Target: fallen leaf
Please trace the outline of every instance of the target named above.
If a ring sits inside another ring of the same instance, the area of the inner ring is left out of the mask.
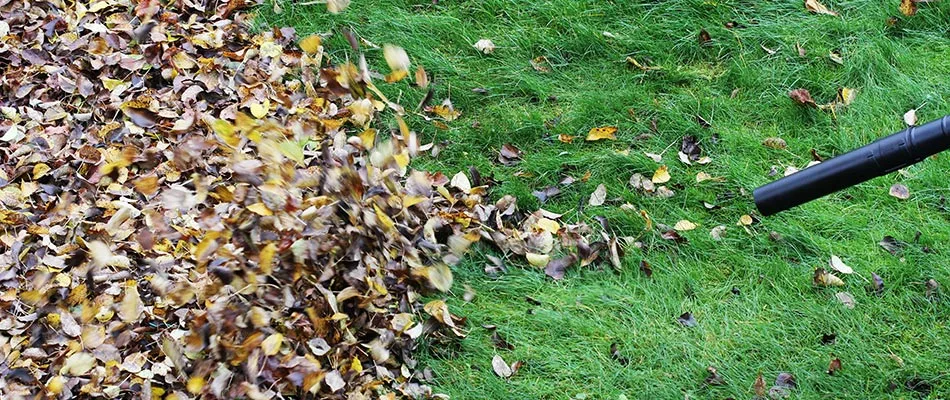
[[[513,166],[518,164],[521,160],[522,155],[522,151],[513,145],[509,144],[504,144],[501,149],[498,156],[498,161],[502,164],[508,166]]]
[[[799,104],[804,105],[816,106],[815,102],[811,96],[808,90],[802,88],[793,90],[788,93],[789,97]]]
[[[898,255],[906,245],[905,243],[898,240],[891,236],[884,236],[882,240],[879,243],[880,246],[893,255]]]
[[[918,12],[918,7],[916,2],[920,0],[901,0],[899,7],[901,13],[906,16],[913,16]]]
[[[79,376],[84,375],[92,369],[96,364],[96,359],[92,354],[85,352],[78,352],[69,356],[64,362],[60,373],[69,376]]]
[[[911,109],[903,115],[903,119],[906,125],[910,126],[914,126],[917,125],[918,120],[917,116],[916,109]],[[904,0],[907,1],[909,0]]]
[[[299,47],[305,52],[311,54],[316,54],[321,46],[322,40],[319,35],[311,35],[303,39],[298,42]]]
[[[856,303],[853,297],[850,293],[846,292],[840,292],[835,295],[836,299],[840,301],[846,308],[850,309],[854,308]]]
[[[639,264],[639,268],[642,273],[648,278],[652,277],[653,273],[653,271],[650,264],[645,260],[641,260]]]
[[[265,355],[270,356],[274,356],[279,352],[280,348],[283,343],[284,339],[283,335],[279,333],[274,333],[270,335],[261,343],[261,347]]]
[[[500,333],[496,329],[493,333],[491,337],[492,342],[495,348],[506,350],[510,351],[515,349],[515,347],[504,339]]]
[[[832,254],[829,264],[832,269],[841,273],[846,274],[851,274],[854,272],[852,268],[844,263],[838,256]]]
[[[577,256],[573,254],[550,261],[545,268],[545,273],[555,280],[559,280],[563,279],[566,270],[577,261]]]
[[[872,272],[872,289],[874,293],[879,294],[883,292],[884,288],[884,282],[882,278],[876,273]]]
[[[550,261],[550,255],[544,254],[530,253],[526,253],[525,256],[530,265],[537,267],[542,268],[546,267]]]
[[[548,64],[548,60],[546,56],[539,56],[529,61],[529,62],[533,69],[538,72],[545,73],[550,72],[550,68],[544,64]]]
[[[694,229],[698,226],[697,225],[687,220],[680,220],[675,224],[674,229],[678,231],[689,231]]]
[[[717,368],[710,366],[706,368],[708,374],[704,381],[707,385],[714,386],[721,386],[726,384],[726,382],[718,372]]]
[[[610,140],[617,140],[615,135],[618,129],[617,127],[613,126],[604,126],[602,127],[597,127],[590,129],[586,138],[587,141]]]
[[[662,160],[662,155],[653,153],[645,152],[645,156],[658,163],[663,161]]]
[[[786,141],[780,138],[776,137],[770,137],[763,140],[762,144],[767,147],[775,149],[786,149],[787,145]]]
[[[763,374],[759,372],[754,382],[753,387],[754,394],[759,398],[763,398],[766,393],[766,383],[764,379]]]
[[[327,11],[333,14],[338,14],[345,10],[349,5],[351,0],[327,0],[326,5],[327,3]]]
[[[842,56],[840,52],[838,51],[830,51],[828,56],[831,61],[835,63],[840,65],[844,65],[844,61]]]
[[[715,227],[710,231],[710,235],[713,239],[717,241],[721,241],[723,236],[724,235],[727,228],[725,225],[720,225]]]
[[[599,206],[603,205],[606,199],[607,192],[604,184],[599,184],[594,191],[590,196],[588,203],[591,206]]]
[[[834,374],[842,369],[842,364],[840,359],[836,357],[832,359],[826,372],[830,375],[834,375]]]
[[[479,39],[473,46],[475,49],[484,54],[490,54],[494,52],[496,47],[494,43],[489,39]]]
[[[889,192],[891,196],[904,200],[909,199],[910,195],[909,190],[905,185],[897,183],[891,186]]]
[[[820,286],[844,286],[845,283],[838,277],[826,271],[822,268],[817,268],[814,273],[813,280],[814,284]]]
[[[665,183],[669,181],[671,177],[668,171],[668,167],[665,165],[661,165],[654,173],[651,179],[651,183]]]
[[[677,321],[682,325],[686,327],[694,327],[698,324],[693,315],[690,312],[686,312],[678,317]]]
[[[513,372],[509,365],[506,363],[500,355],[495,355],[491,362],[493,370],[498,376],[506,379],[512,376]]]
[[[609,350],[612,359],[617,362],[623,366],[627,366],[630,364],[630,360],[627,357],[623,356],[619,350],[619,343],[612,343]]]
[[[750,226],[754,222],[751,216],[747,214],[741,216],[737,224],[737,225],[742,226]]]
[[[834,16],[838,16],[838,13],[829,9],[817,0],[805,0],[804,4],[807,10],[818,14],[822,14]]]
[[[708,44],[711,40],[711,36],[705,29],[701,29],[698,35],[698,40],[700,45],[704,45]]]
[[[661,233],[661,237],[664,239],[673,241],[679,243],[683,243],[687,242],[687,239],[678,234],[675,230],[669,230]]]
[[[558,140],[563,143],[572,143],[575,137],[573,136],[568,135],[564,134],[559,134],[558,136]]]

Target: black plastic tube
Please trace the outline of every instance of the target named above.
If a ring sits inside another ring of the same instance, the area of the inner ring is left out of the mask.
[[[909,128],[878,140],[870,144],[795,173],[755,189],[753,195],[756,206],[763,216],[772,215],[799,205],[921,161],[927,157],[950,148],[950,115],[926,124]]]

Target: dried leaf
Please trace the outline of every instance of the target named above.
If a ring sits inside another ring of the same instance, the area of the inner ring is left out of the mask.
[[[606,199],[607,192],[605,185],[599,184],[595,190],[591,195],[588,202],[589,206],[599,206],[603,205]]]
[[[891,186],[889,192],[891,196],[904,200],[909,199],[910,195],[909,190],[905,185],[897,183]]]
[[[844,263],[838,256],[832,254],[829,264],[832,269],[841,273],[846,274],[851,274],[854,272],[852,268]]]
[[[780,138],[776,137],[770,137],[763,140],[762,144],[767,147],[775,149],[786,149],[787,145],[786,141]]]
[[[545,273],[555,280],[559,280],[563,279],[566,270],[577,261],[577,256],[573,254],[550,261],[545,268]]]
[[[916,2],[919,0],[901,0],[899,7],[900,12],[907,17],[916,15],[918,8]]]
[[[816,102],[812,98],[808,90],[799,88],[801,89],[796,89],[789,92],[789,97],[799,104],[804,105],[816,106]],[[804,52],[800,47],[800,53]]]
[[[906,125],[913,126],[917,125],[918,120],[917,116],[916,109],[911,109],[903,115],[903,119]],[[914,3],[910,0],[903,0],[908,1],[912,4]]]
[[[677,321],[682,325],[686,327],[694,327],[698,324],[693,315],[690,312],[686,312],[678,317]]]
[[[820,286],[844,286],[844,282],[839,278],[833,274],[829,273],[822,268],[817,268],[814,273],[813,280],[814,284]]]
[[[479,39],[473,46],[475,49],[484,54],[490,54],[494,52],[495,48],[495,44],[489,39]]]
[[[817,0],[805,0],[805,6],[807,10],[818,14],[822,14],[834,16],[838,16],[838,13],[828,9],[827,7],[822,4]]]
[[[492,366],[494,373],[500,377],[507,379],[512,376],[513,372],[509,365],[506,363],[500,355],[495,355],[492,360]]]
[[[831,361],[827,370],[828,375],[834,375],[834,374],[842,369],[842,364],[840,359],[838,358],[833,358]]]
[[[856,303],[853,297],[850,293],[846,292],[840,292],[835,294],[836,299],[840,301],[845,307],[849,309],[853,309]]]
[[[678,231],[689,231],[694,229],[698,226],[697,225],[687,220],[680,220],[675,224],[674,229]]]

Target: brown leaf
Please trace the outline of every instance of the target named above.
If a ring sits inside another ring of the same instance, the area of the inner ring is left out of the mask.
[[[706,368],[708,374],[704,381],[707,385],[714,386],[721,386],[726,384],[726,382],[718,372],[717,368],[710,366]]]
[[[916,15],[918,8],[915,0],[901,0],[899,7],[901,13],[906,16],[912,16]]]
[[[550,261],[545,268],[545,273],[555,280],[559,280],[563,279],[566,270],[578,260],[577,256],[573,254],[561,258]]]
[[[787,145],[786,141],[780,138],[776,137],[770,137],[763,140],[762,144],[767,147],[775,149],[786,149]]]
[[[513,350],[516,348],[506,341],[497,330],[492,333],[491,339],[494,347],[503,350]]]
[[[513,145],[509,144],[504,144],[501,149],[499,153],[498,160],[501,164],[508,166],[513,166],[518,164],[521,160],[522,154],[521,150]]]
[[[801,89],[796,89],[789,92],[789,97],[799,104],[804,105],[816,106],[815,102],[812,98],[808,90],[799,88]],[[804,51],[801,49],[800,53]]]
[[[842,369],[842,364],[840,359],[836,357],[832,359],[826,372],[830,375],[834,375],[834,374]]]
[[[766,393],[766,383],[764,379],[763,374],[759,372],[754,382],[753,386],[753,390],[756,396],[760,398],[764,397]]]
[[[900,241],[889,235],[883,237],[879,244],[883,248],[893,255],[898,255],[903,249],[906,245],[906,243]]]
[[[649,263],[645,260],[641,260],[639,264],[639,268],[642,273],[648,278],[651,278],[653,274],[653,271]]]
[[[546,203],[550,199],[559,195],[562,191],[556,186],[550,186],[539,190],[533,191],[532,193],[542,204]]]
[[[705,29],[703,29],[699,32],[698,36],[698,40],[700,45],[704,45],[708,44],[711,40],[711,36],[710,35]]]

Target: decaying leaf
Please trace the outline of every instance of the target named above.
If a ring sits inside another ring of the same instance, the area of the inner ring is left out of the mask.
[[[545,268],[545,273],[555,280],[559,280],[563,279],[566,270],[577,261],[578,257],[573,254],[550,261]]]
[[[894,197],[904,200],[909,199],[910,195],[909,190],[905,185],[898,183],[890,186],[889,194]]]
[[[602,127],[596,127],[591,129],[588,133],[586,139],[587,141],[610,140],[616,140],[616,133],[618,128],[614,126],[604,126]]]
[[[753,391],[755,395],[759,398],[763,398],[765,396],[767,388],[766,387],[767,385],[761,372],[759,372],[753,384]]]
[[[799,104],[804,105],[813,106],[817,106],[816,102],[812,98],[808,90],[800,88],[801,89],[796,89],[789,92],[789,97]]]
[[[893,237],[888,235],[883,237],[881,241],[879,241],[879,245],[887,251],[893,255],[898,255],[903,249],[907,244],[898,240]]]
[[[752,225],[754,221],[752,217],[747,214],[745,214],[740,217],[738,222],[737,225],[742,226],[748,226]]]
[[[521,161],[522,155],[522,151],[513,145],[509,144],[504,144],[501,149],[499,153],[498,160],[501,164],[509,166],[517,165]]]
[[[830,375],[834,375],[834,374],[842,369],[842,364],[840,359],[836,357],[830,361],[830,363],[827,372]]]
[[[805,0],[804,4],[807,10],[818,14],[822,14],[834,16],[838,16],[838,13],[829,9],[824,5],[817,0]]]
[[[707,367],[708,374],[704,381],[706,385],[717,386],[721,386],[726,384],[725,379],[721,376],[716,368],[712,366]]]
[[[835,294],[836,299],[842,303],[846,308],[851,309],[855,307],[856,303],[853,297],[850,293],[846,292],[840,292]]]
[[[872,284],[871,289],[874,293],[879,294],[883,292],[884,288],[884,282],[882,278],[877,274],[873,272],[871,273],[872,279]]]
[[[727,228],[725,225],[719,225],[715,227],[710,231],[710,235],[714,240],[718,241],[721,241],[725,232]]]

